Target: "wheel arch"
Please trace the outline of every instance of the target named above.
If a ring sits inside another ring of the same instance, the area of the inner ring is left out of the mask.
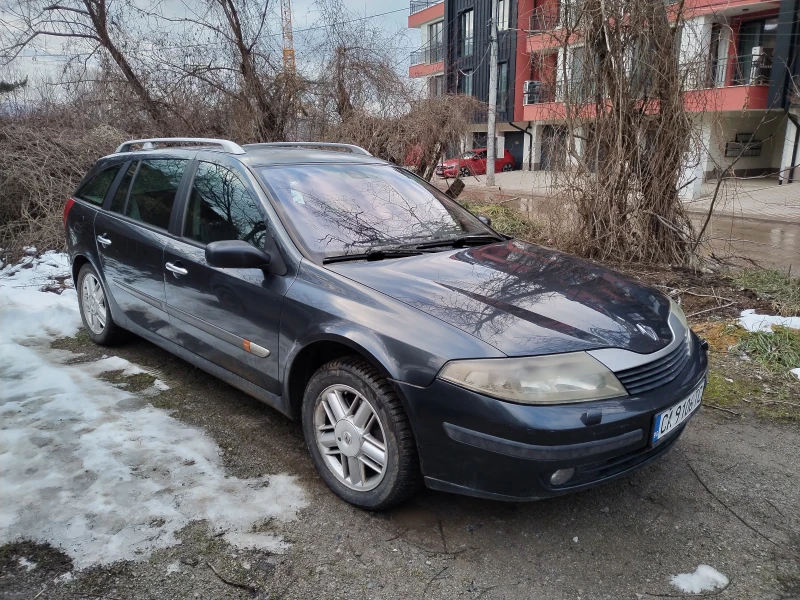
[[[86,255],[82,254],[76,254],[73,259],[71,269],[73,281],[74,286],[77,288],[78,281],[77,281],[80,270],[85,264],[89,264],[95,267],[90,260]]]
[[[403,402],[403,398],[392,381],[393,377],[386,365],[362,345],[347,337],[335,335],[330,335],[310,341],[294,351],[287,361],[286,372],[284,379],[284,392],[289,401],[290,416],[294,419],[299,419],[306,385],[311,376],[323,365],[337,358],[350,355],[357,355],[366,360],[390,381]]]

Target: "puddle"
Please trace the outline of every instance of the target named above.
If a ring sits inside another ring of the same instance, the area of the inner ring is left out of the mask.
[[[760,266],[776,268],[787,272],[791,267],[791,273],[796,276],[800,276],[800,223],[782,223],[727,216],[713,216],[705,235],[711,237],[710,248],[715,254],[722,257],[734,256],[755,261]],[[703,217],[692,214],[692,222],[697,229],[702,226]]]

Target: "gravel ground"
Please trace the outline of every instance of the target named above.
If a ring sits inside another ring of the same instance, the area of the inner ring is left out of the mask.
[[[102,354],[117,355],[152,370],[172,388],[149,400],[185,423],[201,427],[224,449],[224,465],[229,475],[246,478],[275,473],[295,474],[309,504],[295,521],[268,525],[290,545],[283,554],[236,550],[212,534],[205,522],[193,523],[178,533],[182,543],[142,559],[73,572],[70,558],[58,549],[24,540],[0,547],[0,599],[99,598],[109,599],[248,598],[450,598],[633,599],[684,596],[668,582],[672,575],[692,572],[701,564],[711,565],[730,579],[728,587],[716,594],[720,599],[800,599],[800,489],[797,485],[800,431],[796,425],[775,425],[749,414],[742,418],[704,407],[672,451],[663,459],[628,478],[569,497],[526,504],[506,504],[425,491],[401,507],[382,514],[362,512],[337,499],[318,478],[305,448],[300,427],[267,407],[139,338],[112,350],[96,348],[81,334],[54,343],[55,347],[76,351],[75,361],[98,360]]]

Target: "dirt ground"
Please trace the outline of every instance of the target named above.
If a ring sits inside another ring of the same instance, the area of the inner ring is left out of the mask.
[[[424,491],[407,504],[384,514],[363,512],[337,499],[318,478],[306,451],[300,427],[269,408],[143,340],[135,339],[111,351],[95,347],[83,333],[53,344],[80,354],[75,361],[96,360],[108,352],[155,371],[172,388],[149,400],[182,421],[202,428],[221,445],[228,474],[243,478],[274,473],[296,474],[309,502],[296,521],[273,525],[290,545],[283,554],[237,550],[210,534],[204,523],[194,523],[180,532],[182,543],[137,562],[124,562],[71,574],[71,560],[59,550],[25,541],[0,547],[0,599],[66,599],[327,598],[604,599],[613,600],[684,596],[668,582],[672,575],[693,572],[699,564],[709,564],[731,579],[728,587],[716,595],[727,600],[800,599],[800,489],[797,485],[800,431],[796,423],[778,424],[749,413],[736,415],[704,407],[672,451],[661,460],[626,479],[570,497],[524,504],[508,504]],[[35,562],[37,567],[28,571],[19,558]],[[137,389],[133,379],[125,389]],[[111,373],[110,382],[123,379]]]

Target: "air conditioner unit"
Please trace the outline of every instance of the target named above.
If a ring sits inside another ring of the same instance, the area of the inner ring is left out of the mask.
[[[537,80],[524,81],[523,105],[528,105],[537,104],[539,101],[539,95],[541,84],[541,82]]]
[[[761,56],[764,52],[764,48],[760,46],[754,46],[752,49],[752,53],[753,57],[757,57]]]

